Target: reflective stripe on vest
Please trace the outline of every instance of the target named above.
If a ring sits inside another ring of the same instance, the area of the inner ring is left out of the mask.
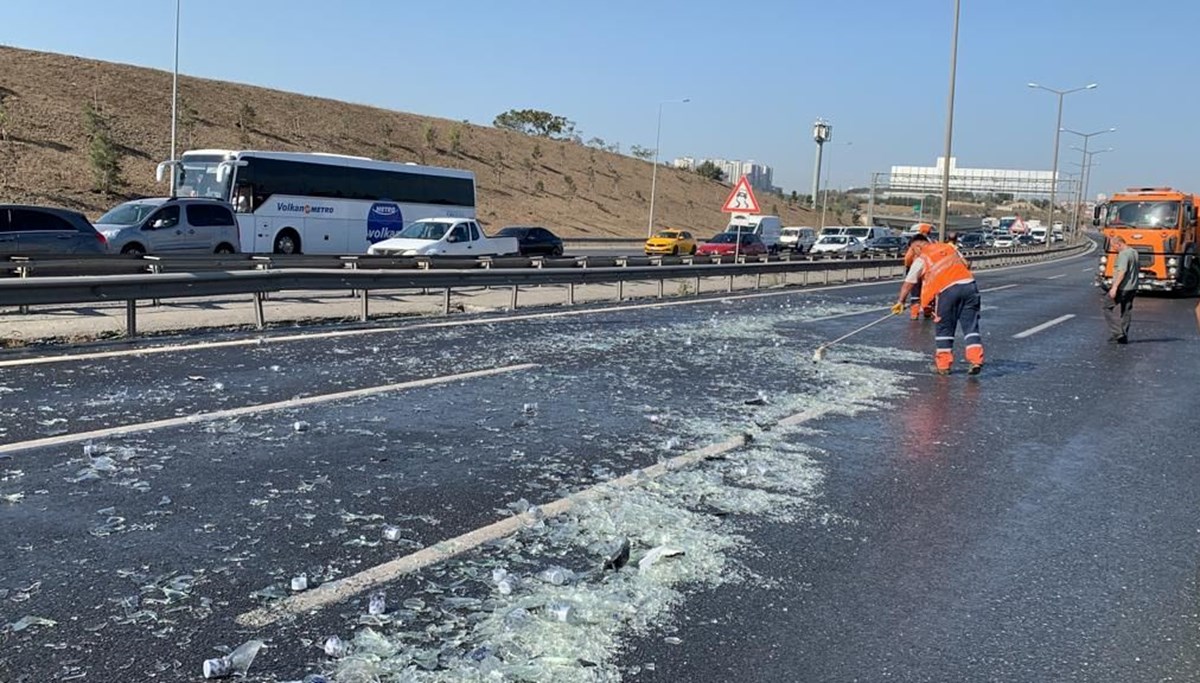
[[[962,256],[953,245],[936,243],[926,246],[919,257],[925,263],[922,275],[921,305],[928,306],[943,291],[953,285],[962,282],[973,281],[973,275]]]

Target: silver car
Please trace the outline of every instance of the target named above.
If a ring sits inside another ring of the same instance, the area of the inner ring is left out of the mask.
[[[70,210],[48,207],[17,205],[0,205],[0,255],[28,256],[42,254],[69,254],[106,253],[105,238],[91,225],[83,214]]]
[[[130,201],[116,207],[105,214],[97,221],[96,228],[106,237],[110,253],[137,254],[179,252],[230,254],[238,252],[240,241],[237,223],[232,207],[224,201],[204,198],[155,198]]]

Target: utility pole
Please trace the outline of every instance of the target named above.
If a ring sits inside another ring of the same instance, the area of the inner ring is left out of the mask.
[[[832,139],[832,125],[820,118],[813,124],[813,138],[816,144],[815,161],[814,167],[812,195],[810,208],[815,210],[817,205],[821,181],[820,177],[824,143]]]
[[[949,198],[949,187],[950,169],[952,154],[952,139],[956,75],[957,47],[959,30],[960,8],[960,0],[954,0],[954,14],[949,77],[949,88],[945,134],[944,156],[942,173],[941,202],[938,225],[940,242],[946,242],[946,228]]]

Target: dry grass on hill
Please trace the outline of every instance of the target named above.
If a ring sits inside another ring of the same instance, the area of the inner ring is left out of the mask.
[[[510,131],[225,82],[181,77],[180,149],[235,148],[329,152],[470,169],[477,175],[479,218],[491,228],[516,223],[543,224],[568,237],[644,236],[648,216],[651,163],[575,144],[521,135]],[[154,183],[154,165],[169,156],[170,73],[162,71],[0,46],[0,95],[6,139],[0,138],[0,202],[42,203],[77,208],[94,217],[125,197],[162,195],[164,188]],[[730,188],[689,172],[659,168],[655,225],[678,227],[709,235],[727,222],[719,210]],[[109,118],[122,158],[124,197],[105,197],[93,191],[83,110],[91,102]],[[764,213],[778,212],[785,224],[814,224],[812,214],[777,197],[762,196]],[[428,145],[428,129],[434,129],[435,144]],[[502,103],[497,112],[521,103]]]

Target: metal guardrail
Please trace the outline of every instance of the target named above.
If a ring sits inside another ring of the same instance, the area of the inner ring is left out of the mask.
[[[354,291],[361,302],[359,319],[369,319],[369,292],[393,290],[442,290],[444,313],[450,314],[453,289],[510,287],[510,307],[516,309],[521,285],[567,285],[567,304],[575,304],[575,286],[592,283],[618,283],[618,299],[624,299],[624,283],[634,281],[658,281],[658,298],[664,297],[664,281],[694,279],[698,295],[702,278],[726,277],[728,292],[733,290],[735,276],[756,276],[755,289],[761,288],[763,275],[782,274],[786,286],[788,275],[797,275],[802,285],[890,278],[904,274],[901,259],[812,259],[783,257],[740,257],[737,263],[719,258],[663,257],[470,259],[363,257],[175,257],[156,260],[125,259],[140,270],[126,273],[29,277],[31,273],[110,267],[114,259],[81,259],[21,262],[19,277],[0,278],[0,306],[27,306],[118,301],[126,302],[126,336],[137,335],[137,301],[247,294],[253,295],[256,326],[265,327],[263,303],[267,294],[286,291]],[[970,252],[966,254],[975,269],[1036,261],[1085,247],[1085,243],[1044,250],[1014,250]]]

